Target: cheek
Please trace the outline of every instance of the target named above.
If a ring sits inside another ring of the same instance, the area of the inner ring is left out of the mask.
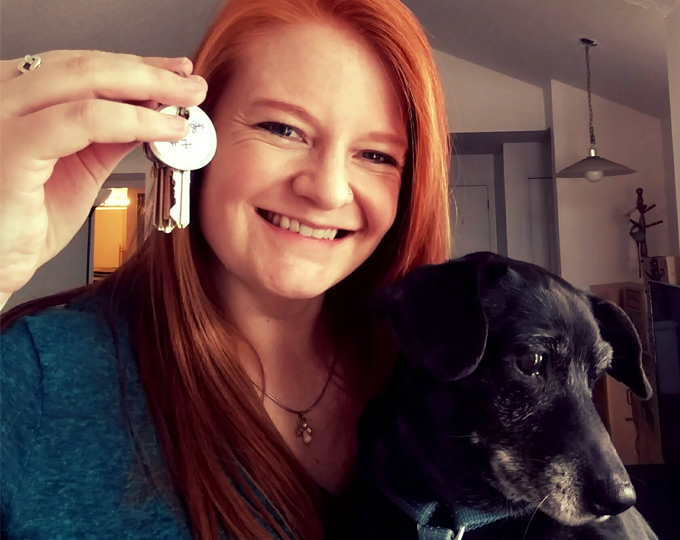
[[[204,173],[201,195],[201,206],[204,212],[213,209],[221,209],[240,204],[246,200],[260,189],[263,181],[271,176],[271,165],[266,160],[258,159],[250,149],[245,146],[236,153],[230,149],[218,149],[216,156]]]
[[[200,193],[200,211],[199,218],[202,230],[210,238],[212,230],[222,225],[227,217],[233,214],[226,209],[233,194],[231,193],[232,183],[222,175],[216,174],[215,170],[212,171],[206,171]]]
[[[366,190],[363,207],[368,230],[372,233],[381,237],[385,235],[394,222],[396,216],[400,186],[400,179],[387,179],[384,181],[377,181],[371,187]]]
[[[218,146],[217,154],[204,173],[203,182],[201,193],[201,205],[204,210],[209,209],[216,204],[218,200],[228,199],[230,194],[237,188],[238,183],[233,180],[240,174],[238,161],[229,161]]]
[[[225,232],[233,229],[239,218],[238,203],[245,197],[244,188],[247,184],[238,180],[244,177],[245,173],[238,162],[233,161],[229,163],[223,159],[212,161],[209,168],[204,172],[199,197],[199,220],[201,228],[209,243],[216,241],[217,236],[222,236]]]
[[[286,179],[285,171],[294,171],[299,165],[300,158],[299,154],[288,152],[282,152],[277,148],[257,140],[244,140],[237,143],[218,148],[216,155],[206,171],[205,178],[206,187],[205,192],[211,192],[214,196],[227,199],[232,202],[241,202],[285,181]]]

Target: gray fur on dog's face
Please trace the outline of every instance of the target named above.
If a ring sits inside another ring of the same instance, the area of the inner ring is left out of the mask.
[[[508,269],[508,273],[489,288],[482,302],[488,321],[488,334],[483,358],[477,368],[470,376],[455,383],[459,391],[467,395],[466,404],[476,448],[488,456],[488,481],[510,500],[541,508],[547,514],[565,524],[577,525],[623,509],[627,503],[634,504],[634,494],[625,471],[592,404],[592,391],[595,381],[612,366],[613,347],[602,338],[588,296],[547,275],[540,283],[530,281],[515,269]],[[612,510],[597,501],[601,483],[617,483],[623,502]]]
[[[649,397],[650,387],[641,369],[639,340],[628,318],[616,306],[594,298],[536,266],[484,253],[459,261],[420,269],[389,291],[382,303],[405,355],[407,366],[399,381],[392,381],[394,394],[404,396],[398,408],[398,431],[405,459],[418,463],[419,473],[438,500],[465,505],[514,508],[537,508],[565,525],[578,525],[624,511],[635,503],[634,489],[591,400],[593,385],[606,371],[629,386],[641,397]],[[461,468],[475,467],[474,474]]]

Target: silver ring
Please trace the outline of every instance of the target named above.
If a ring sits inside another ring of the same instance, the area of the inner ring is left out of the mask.
[[[23,59],[18,66],[19,71],[23,73],[27,73],[35,70],[40,66],[42,61],[41,57],[37,56],[26,55]]]

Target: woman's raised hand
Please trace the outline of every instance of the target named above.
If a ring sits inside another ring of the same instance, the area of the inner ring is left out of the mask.
[[[41,265],[56,255],[72,238],[83,224],[102,184],[120,160],[142,141],[180,140],[189,131],[186,119],[158,113],[155,109],[159,103],[189,107],[200,104],[205,97],[207,86],[202,78],[190,75],[193,68],[190,60],[147,57],[91,51],[52,51],[38,55],[42,58],[40,67],[27,73],[19,72],[20,59],[0,61],[0,82],[2,86],[0,115],[0,308],[10,295],[24,285]]]

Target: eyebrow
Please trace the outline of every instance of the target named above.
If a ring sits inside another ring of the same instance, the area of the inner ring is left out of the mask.
[[[277,108],[287,112],[291,113],[300,117],[307,122],[318,125],[320,122],[316,117],[304,108],[300,106],[284,101],[267,98],[260,98],[253,102],[252,106],[261,106]],[[364,137],[383,142],[395,144],[402,146],[406,149],[408,148],[408,141],[402,136],[387,132],[371,132],[364,135]]]
[[[318,119],[304,108],[284,101],[266,98],[260,98],[253,102],[253,106],[265,106],[277,108],[301,117],[308,122],[317,124],[319,123]]]
[[[407,140],[403,137],[395,134],[384,132],[371,132],[366,135],[366,137],[371,139],[394,144],[401,146],[404,150],[408,149],[408,144]]]

